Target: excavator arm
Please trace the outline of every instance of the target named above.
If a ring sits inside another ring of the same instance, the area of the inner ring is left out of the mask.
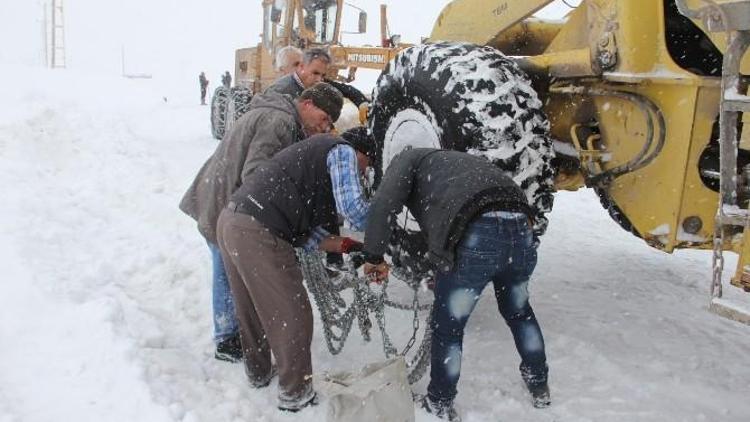
[[[484,45],[490,44],[495,37],[531,15],[554,0],[527,0],[523,1],[509,0],[455,0],[448,4],[440,14],[434,26],[430,39],[434,41],[461,41]]]

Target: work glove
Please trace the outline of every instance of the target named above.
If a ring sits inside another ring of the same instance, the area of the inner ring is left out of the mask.
[[[366,102],[362,102],[358,107],[358,116],[360,124],[366,125],[368,121],[368,117],[370,106],[370,104]]]
[[[361,252],[363,249],[363,243],[359,242],[349,237],[341,237],[341,243],[340,247],[341,253],[348,254],[354,252]]]

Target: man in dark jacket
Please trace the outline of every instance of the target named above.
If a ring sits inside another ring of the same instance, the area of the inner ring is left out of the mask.
[[[217,345],[215,357],[222,360],[239,361],[242,357],[238,334],[238,326],[234,313],[234,306],[222,259],[217,244],[216,227],[219,214],[226,205],[231,195],[259,165],[274,156],[277,152],[309,135],[328,132],[339,115],[343,101],[339,92],[325,84],[318,84],[307,90],[296,100],[274,93],[258,95],[247,113],[240,118],[231,130],[218,145],[214,153],[202,167],[180,203],[180,209],[197,221],[199,232],[205,237],[212,255],[213,269],[213,304],[214,338]]]
[[[201,96],[201,105],[206,105],[206,98],[207,88],[209,84],[209,82],[207,78],[206,77],[204,72],[201,72],[199,76],[199,81]]]
[[[391,232],[390,224],[405,205],[418,222],[429,248],[427,256],[436,271],[435,299],[432,318],[431,380],[421,406],[429,411],[451,421],[460,420],[453,404],[460,372],[464,328],[485,286],[492,281],[500,312],[511,329],[521,360],[521,373],[537,407],[546,407],[549,403],[545,349],[541,331],[529,302],[528,282],[536,264],[537,256],[532,233],[530,216],[532,211],[521,189],[499,169],[484,159],[461,152],[420,148],[403,151],[393,159],[372,201],[365,237],[365,272],[381,281],[387,278],[388,266],[383,259]]]
[[[348,238],[328,235],[322,228],[335,222],[340,213],[356,231],[364,229],[369,205],[364,198],[359,182],[361,174],[368,165],[373,146],[368,143],[349,144],[341,138],[328,135],[319,135],[288,147],[260,166],[243,182],[219,217],[218,238],[236,305],[245,360],[245,369],[251,384],[258,388],[266,386],[275,374],[271,361],[271,351],[275,358],[279,379],[279,410],[296,411],[315,403],[315,395],[310,378],[312,367],[310,353],[313,319],[310,305],[296,261],[294,247],[303,247],[308,250],[318,249],[347,254],[356,243]]]
[[[273,84],[268,87],[266,91],[272,91],[291,96],[293,98],[297,98],[303,90],[317,83],[322,82],[325,75],[331,62],[331,58],[325,50],[317,48],[313,48],[304,52],[301,65],[294,71],[276,80]]]
[[[313,48],[302,53],[302,62],[291,71],[278,79],[270,86],[266,89],[288,95],[294,98],[298,97],[304,89],[318,82],[324,81],[340,91],[344,97],[348,99],[358,107],[363,103],[368,102],[364,94],[353,86],[335,81],[325,78],[331,59],[330,55],[323,49]],[[292,46],[291,51],[287,54],[294,54],[294,50],[300,51]]]

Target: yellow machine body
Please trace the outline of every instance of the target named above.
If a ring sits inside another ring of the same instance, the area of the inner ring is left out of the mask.
[[[714,232],[714,220],[719,202],[718,183],[712,184],[712,146],[716,143],[720,101],[721,57],[727,46],[726,33],[708,31],[701,21],[688,19],[678,13],[673,0],[585,0],[562,20],[541,20],[528,17],[550,1],[455,0],[445,7],[435,24],[430,40],[471,42],[494,47],[510,56],[516,56],[520,65],[530,74],[550,120],[560,164],[556,181],[558,189],[574,190],[587,185],[596,187],[607,200],[616,206],[635,232],[653,247],[670,253],[676,248],[711,248]],[[740,231],[725,241],[724,249],[742,253],[735,280],[738,285],[750,257],[750,243]],[[741,131],[740,149],[750,149],[750,124]],[[643,154],[653,157],[627,171],[617,171]],[[715,48],[719,55],[718,64],[705,63],[712,55],[690,58]],[[742,74],[750,74],[750,57],[744,57]],[[617,176],[608,181],[607,172],[617,172]],[[689,0],[688,4],[698,7],[702,2]],[[676,33],[690,38],[683,41]]]
[[[283,47],[291,45],[304,49],[317,47],[327,49],[333,61],[329,68],[327,78],[349,82],[354,79],[357,68],[382,69],[395,57],[396,53],[407,46],[371,47],[350,47],[341,45],[340,39],[342,15],[345,4],[344,0],[313,1],[309,0],[262,0],[263,30],[261,42],[255,47],[236,50],[235,79],[237,85],[246,87],[255,92],[261,92],[280,76],[274,65],[276,52]],[[360,22],[366,19],[366,15],[360,15]],[[347,71],[345,75],[339,75],[342,70]],[[388,38],[382,33],[383,39]]]

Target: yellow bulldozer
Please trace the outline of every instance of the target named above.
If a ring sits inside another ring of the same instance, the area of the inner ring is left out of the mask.
[[[385,5],[381,6],[380,27],[381,45],[377,47],[344,46],[341,42],[344,13],[352,9],[357,12],[358,29],[352,33],[362,34],[367,32],[367,13],[344,0],[261,0],[263,27],[260,43],[253,47],[237,49],[235,53],[234,87],[218,86],[213,95],[211,105],[211,129],[215,138],[220,139],[231,126],[246,110],[253,95],[263,91],[281,75],[274,63],[277,51],[285,46],[294,46],[304,50],[310,48],[325,48],[333,59],[325,78],[346,83],[355,80],[357,68],[382,70],[404,46],[400,44],[398,35],[389,35]]]
[[[585,186],[593,188],[614,220],[649,245],[668,253],[681,247],[713,250],[714,275],[711,286],[711,310],[750,324],[748,315],[722,299],[723,251],[735,251],[740,257],[731,284],[750,292],[750,240],[744,234],[749,223],[748,204],[750,197],[750,124],[750,98],[747,93],[750,58],[744,54],[750,44],[750,0],[584,0],[560,20],[542,20],[531,16],[553,0],[502,1],[498,0],[454,0],[444,7],[427,42],[402,51],[379,77],[369,114],[369,126],[382,149],[381,167],[402,149],[422,146],[459,149],[484,156],[508,170],[539,210],[550,210],[554,189],[576,190]]]
[[[750,58],[745,53],[750,43],[750,0],[582,0],[561,20],[543,20],[532,15],[554,0],[453,0],[442,10],[426,43],[403,46],[388,36],[385,15],[381,9],[381,47],[343,47],[340,40],[343,0],[263,0],[264,20],[262,42],[256,47],[236,51],[235,93],[227,91],[223,114],[228,122],[236,114],[234,97],[261,91],[277,77],[272,65],[275,50],[287,45],[326,47],[334,59],[328,78],[351,81],[358,66],[383,70],[374,89],[367,124],[380,148],[379,171],[402,149],[422,146],[457,149],[486,157],[511,174],[540,212],[534,227],[541,234],[547,224],[543,214],[551,209],[554,190],[595,189],[605,209],[618,224],[653,247],[666,252],[687,248],[713,250],[712,311],[750,324],[750,316],[722,300],[723,251],[734,251],[740,255],[731,284],[750,292],[750,242],[745,229],[750,223],[750,124],[750,99],[747,95]],[[364,31],[366,16],[360,15],[360,32]],[[350,69],[347,78],[339,75],[342,69]]]

